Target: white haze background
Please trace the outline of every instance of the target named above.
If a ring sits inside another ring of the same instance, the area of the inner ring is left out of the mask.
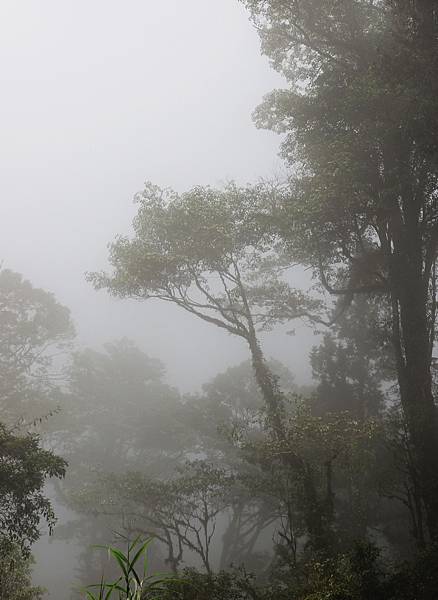
[[[132,199],[146,179],[182,191],[198,183],[219,186],[231,178],[243,183],[284,173],[278,154],[279,137],[255,128],[250,115],[265,93],[283,83],[260,55],[259,40],[242,5],[233,0],[3,0],[0,4],[0,72],[1,80],[0,113],[0,256],[3,266],[23,273],[33,284],[53,292],[59,300],[70,307],[77,328],[79,345],[97,345],[126,335],[166,364],[169,381],[184,391],[195,389],[216,373],[248,357],[243,343],[166,305],[112,300],[104,292],[96,293],[84,280],[84,271],[105,268],[108,242],[118,233],[128,233],[135,208]],[[43,540],[39,545],[36,580],[49,586],[55,600],[67,599],[72,572],[66,561],[75,548]],[[264,339],[266,352],[284,361],[301,383],[309,379],[307,356],[314,339],[310,332],[299,327],[296,338],[272,333]]]

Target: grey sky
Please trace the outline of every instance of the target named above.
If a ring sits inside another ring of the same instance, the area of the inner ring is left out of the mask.
[[[128,233],[135,208],[131,199],[146,179],[181,190],[198,183],[217,185],[232,178],[244,183],[281,172],[282,164],[276,156],[279,138],[255,128],[250,115],[265,93],[282,83],[260,55],[258,38],[238,0],[3,0],[0,4],[0,51],[2,87],[0,119],[2,135],[0,166],[0,256],[5,266],[23,273],[34,284],[54,292],[58,299],[71,308],[81,343],[95,345],[126,334],[167,364],[170,382],[190,390],[223,368],[247,357],[246,349],[238,341],[167,306],[110,300],[103,291],[97,295],[84,280],[84,272],[106,266],[106,244],[118,233]],[[311,336],[307,334],[295,338],[271,336],[266,339],[267,352],[283,359],[294,370],[304,373]]]

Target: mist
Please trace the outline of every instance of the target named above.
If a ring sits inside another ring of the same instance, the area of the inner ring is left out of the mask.
[[[5,2],[1,6],[3,69],[1,187],[1,255],[3,266],[24,273],[34,284],[52,292],[72,310],[80,344],[96,346],[114,338],[127,336],[166,362],[169,380],[185,389],[194,389],[219,370],[244,358],[244,350],[230,338],[167,307],[113,301],[103,294],[96,294],[84,280],[84,272],[106,267],[106,245],[118,234],[128,234],[136,209],[132,199],[146,180],[182,191],[198,184],[220,185],[230,179],[244,183],[285,173],[278,155],[278,136],[255,129],[250,113],[265,93],[282,82],[259,53],[259,41],[243,7],[233,0],[217,2],[192,1],[184,4],[176,1],[163,3],[130,2],[122,7],[119,2],[68,3],[46,2],[42,4]],[[292,343],[286,339],[284,355],[290,355]],[[298,353],[299,369],[305,371],[305,364]]]
[[[116,301],[103,293],[97,294],[83,278],[86,271],[107,267],[106,244],[119,233],[128,233],[136,210],[133,199],[146,179],[181,191],[200,183],[219,186],[230,179],[245,183],[265,177],[284,176],[284,168],[278,156],[278,135],[256,130],[250,114],[264,93],[282,82],[259,53],[259,41],[243,7],[232,0],[153,3],[134,0],[122,6],[119,1],[62,3],[52,1],[41,3],[3,1],[1,10],[2,100],[2,131],[0,227],[2,265],[24,274],[36,286],[54,293],[71,310],[77,333],[76,345],[98,347],[113,339],[127,337],[165,364],[168,381],[183,391],[193,391],[217,373],[246,359],[246,351],[241,342],[167,306]],[[45,570],[37,564],[37,580],[61,600],[66,574],[73,575],[72,570],[59,564],[59,552],[67,554],[69,549],[56,543],[48,547],[45,538],[36,554],[43,565],[58,563],[53,570],[58,587],[48,579]],[[268,345],[268,354],[295,361],[298,379],[309,380],[309,370],[301,345],[312,346],[313,337],[302,328],[299,344],[281,336]]]
[[[334,0],[289,6],[276,0],[63,1],[3,1],[0,6],[1,105],[0,186],[0,432],[6,448],[22,443],[26,460],[0,490],[5,498],[14,489],[0,533],[0,560],[23,560],[21,576],[46,589],[44,597],[65,600],[82,597],[79,587],[97,582],[107,562],[89,549],[93,543],[118,545],[151,537],[151,571],[173,573],[184,586],[166,596],[195,600],[193,586],[213,600],[292,597],[316,600],[333,580],[349,600],[391,598],[421,599],[416,577],[436,561],[438,526],[436,362],[436,200],[438,176],[436,165],[436,64],[437,6],[429,13],[361,0],[343,8]],[[35,516],[19,513],[29,497]],[[0,600],[10,594],[0,577]],[[31,466],[40,465],[34,489]],[[401,576],[409,563],[409,582]],[[211,512],[200,518],[201,504]],[[372,571],[375,588],[365,579]]]

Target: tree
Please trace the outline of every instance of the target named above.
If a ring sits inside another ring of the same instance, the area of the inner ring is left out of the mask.
[[[30,558],[24,558],[20,552],[20,548],[2,539],[0,546],[0,600],[40,600],[43,596],[43,589],[31,586],[31,566],[32,562]]]
[[[266,436],[255,439],[241,438],[237,440],[249,462],[260,466],[261,472],[252,476],[253,495],[261,494],[269,496],[271,506],[276,507],[278,518],[276,525],[277,535],[277,553],[283,562],[296,567],[303,555],[324,557],[334,555],[343,544],[350,544],[353,538],[365,538],[367,528],[372,522],[371,514],[364,510],[370,498],[365,494],[355,493],[362,490],[361,482],[369,482],[376,465],[376,440],[379,430],[373,421],[360,421],[345,413],[316,416],[312,413],[311,401],[297,398],[286,424],[286,437],[279,441]],[[299,457],[303,465],[302,470],[291,470],[282,457],[292,453]]]
[[[248,345],[257,382],[262,392],[267,409],[268,424],[278,437],[282,435],[283,396],[276,378],[269,369],[264,358],[257,335],[257,325],[264,322],[266,315],[258,312],[258,305],[251,300],[250,289],[262,280],[268,266],[270,275],[282,267],[272,261],[271,235],[267,224],[268,208],[275,195],[270,187],[262,186],[239,188],[231,183],[223,191],[198,187],[182,195],[148,184],[143,192],[137,195],[139,210],[133,223],[134,238],[119,237],[110,247],[110,261],[113,268],[113,274],[92,273],[87,276],[97,289],[104,288],[114,295],[145,300],[153,298],[172,303],[201,319],[243,339]],[[305,316],[315,303],[295,292],[285,283],[297,316]]]
[[[51,451],[40,449],[38,436],[30,434],[23,436],[14,435],[6,429],[4,425],[0,425],[0,537],[17,542],[26,548],[39,538],[39,522],[42,517],[46,519],[51,529],[55,520],[50,501],[42,495],[46,478],[64,476],[66,464],[64,460],[56,456]]]
[[[343,413],[362,423],[372,423],[375,431],[368,450],[368,458],[358,469],[346,469],[336,480],[337,502],[336,512],[338,520],[351,539],[366,540],[372,529],[379,528],[384,534],[387,541],[399,553],[411,548],[412,536],[420,542],[421,536],[421,515],[419,526],[414,505],[418,499],[417,484],[412,468],[412,461],[408,450],[405,424],[399,410],[394,382],[396,377],[395,367],[385,324],[387,320],[386,306],[378,299],[370,299],[362,295],[354,299],[349,310],[338,316],[330,331],[325,333],[321,344],[312,350],[310,360],[317,386],[312,398],[312,414],[320,416]],[[412,527],[408,528],[410,514]]]
[[[139,209],[133,223],[135,236],[131,239],[120,237],[110,246],[110,261],[114,271],[110,274],[92,273],[87,276],[97,289],[104,288],[116,296],[143,299],[155,298],[172,303],[203,320],[245,340],[250,351],[254,373],[266,407],[266,425],[277,440],[285,440],[285,396],[280,388],[278,379],[268,367],[258,339],[257,326],[271,321],[271,314],[263,312],[257,300],[259,289],[264,287],[267,272],[269,281],[276,272],[282,273],[283,265],[276,261],[269,217],[272,202],[276,200],[277,192],[265,185],[243,188],[231,184],[222,191],[206,188],[196,188],[182,195],[149,184],[137,198]],[[306,317],[320,303],[305,297],[283,281],[281,287],[297,317]],[[307,467],[290,446],[289,453],[280,457],[291,469],[304,474]],[[308,478],[306,487],[310,507],[315,495],[312,479]],[[323,540],[323,533],[314,531],[311,535],[315,540]],[[308,527],[318,527],[318,522],[309,517]]]
[[[0,538],[18,543],[26,552],[39,535],[39,523],[41,518],[45,518],[51,529],[55,519],[50,501],[44,496],[43,491],[46,480],[51,477],[64,477],[66,462],[51,451],[42,448],[37,434],[26,431],[36,419],[45,416],[54,406],[52,397],[56,388],[52,380],[50,351],[59,350],[72,338],[73,330],[68,309],[59,304],[52,295],[40,289],[35,288],[18,274],[4,269],[0,273],[0,420]],[[35,411],[29,418],[27,411]],[[25,415],[30,422],[26,427]]]
[[[56,402],[53,398],[58,391],[59,377],[53,368],[53,355],[64,351],[75,334],[68,309],[57,302],[53,295],[41,289],[35,288],[18,273],[3,268],[0,273],[0,420],[13,426],[24,419],[30,422],[44,416],[54,408]]]
[[[171,465],[181,451],[180,440],[183,435],[182,426],[178,424],[178,412],[180,401],[178,392],[163,381],[165,371],[162,362],[149,356],[128,339],[122,339],[104,345],[103,351],[87,349],[73,353],[71,364],[68,369],[69,386],[61,400],[61,412],[49,421],[53,441],[70,463],[70,472],[68,480],[72,482],[77,477],[82,480],[87,477],[87,469],[95,470],[97,465],[102,469],[123,472],[129,463],[131,470],[138,465],[159,472]],[[164,438],[162,427],[174,428],[174,436]]]
[[[165,369],[161,361],[149,356],[127,338],[108,343],[99,351],[88,348],[74,352],[67,372],[69,385],[60,399],[60,411],[49,420],[46,428],[53,444],[68,461],[69,467],[65,480],[56,486],[57,501],[76,511],[70,522],[57,528],[56,537],[64,539],[76,538],[82,547],[80,558],[80,577],[83,582],[99,578],[102,555],[89,551],[92,543],[106,544],[112,542],[111,531],[119,530],[122,511],[109,515],[102,515],[93,504],[86,504],[85,497],[93,498],[92,490],[100,494],[100,474],[112,473],[114,478],[139,469],[145,477],[165,477],[175,469],[175,465],[185,460],[184,452],[191,442],[193,435],[182,415],[183,409],[179,393],[164,382]]]
[[[256,113],[257,125],[285,133],[282,154],[294,168],[289,198],[279,212],[278,226],[288,251],[312,267],[325,288],[348,303],[355,294],[381,295],[389,307],[391,335],[401,401],[406,419],[430,537],[438,538],[438,431],[437,412],[432,392],[431,363],[435,334],[436,302],[436,261],[438,238],[438,82],[436,75],[438,64],[438,4],[436,0],[394,1],[330,1],[284,2],[277,0],[244,0],[262,38],[262,49],[270,58],[274,67],[287,78],[290,88],[270,93]]]
[[[258,569],[262,567],[266,569],[265,561],[266,557],[257,552],[256,547],[261,537],[269,531],[273,532],[281,517],[271,493],[273,482],[271,478],[260,469],[260,465],[249,462],[238,446],[232,443],[233,436],[237,432],[247,440],[264,438],[266,434],[263,397],[256,381],[250,361],[246,361],[219,374],[203,386],[202,394],[189,397],[185,403],[187,426],[195,430],[198,440],[197,451],[202,453],[209,461],[233,474],[235,478],[229,497],[229,505],[222,521],[228,524],[223,532],[220,565],[221,570],[228,568],[233,564],[244,564]],[[290,371],[278,361],[270,360],[267,365],[277,378],[286,398],[297,389]],[[261,482],[265,482],[264,489]]]
[[[184,399],[184,409],[181,416],[186,424],[187,430],[192,430],[195,437],[198,450],[213,463],[233,470],[239,462],[241,468],[241,459],[230,442],[229,435],[235,428],[245,428],[247,434],[251,430],[260,433],[264,431],[264,422],[263,415],[265,411],[264,399],[254,375],[254,371],[250,361],[246,361],[236,366],[230,367],[202,386],[202,393],[187,395]],[[277,380],[286,398],[297,389],[291,372],[279,361],[271,360],[266,364]]]
[[[199,447],[209,457],[235,474],[235,484],[229,510],[229,526],[223,536],[221,568],[243,561],[257,565],[253,551],[258,540],[268,527],[275,539],[276,553],[295,567],[301,559],[303,544],[309,549],[331,554],[341,542],[349,544],[356,537],[366,539],[368,527],[381,524],[380,500],[377,491],[378,484],[373,474],[377,463],[377,438],[381,436],[381,428],[378,423],[353,414],[337,413],[315,412],[314,398],[298,398],[293,392],[296,388],[290,375],[281,365],[273,363],[269,367],[277,374],[282,373],[282,387],[289,392],[284,425],[286,436],[281,442],[273,438],[263,425],[263,400],[255,385],[248,362],[237,367],[229,369],[204,386],[204,394],[199,398],[191,398],[188,404],[189,418],[199,433],[201,443]],[[304,469],[291,469],[290,464],[281,458],[292,454],[299,457]]]
[[[144,473],[131,471],[121,475],[108,474],[100,478],[97,485],[91,485],[76,494],[77,506],[83,510],[105,515],[116,516],[128,535],[142,535],[156,538],[167,551],[165,562],[175,573],[188,552],[199,558],[205,571],[210,573],[212,569],[210,551],[216,528],[219,514],[226,510],[229,503],[227,491],[232,482],[232,477],[223,470],[212,466],[202,460],[187,462],[170,477],[161,479],[151,477]]]
[[[270,435],[287,450],[278,454],[278,460],[283,463],[291,476],[300,478],[305,495],[306,527],[312,544],[321,551],[326,550],[329,537],[318,497],[317,480],[305,460],[288,441],[286,397],[279,384],[279,379],[270,369],[263,355],[255,328],[271,323],[273,316],[259,300],[276,273],[282,275],[284,268],[274,247],[279,235],[272,233],[271,212],[281,192],[263,184],[253,187],[239,188],[232,184],[221,191],[205,188],[196,188],[182,195],[149,185],[137,199],[140,206],[134,222],[134,235],[133,239],[119,238],[111,245],[110,259],[113,269],[112,274],[96,273],[87,276],[96,288],[105,288],[114,295],[142,299],[156,298],[176,305],[201,319],[245,340],[250,350],[255,377],[263,398],[266,416],[265,423]],[[288,301],[289,315],[308,318],[320,305],[319,300],[312,300],[291,288],[284,277],[275,288]]]
[[[396,375],[391,354],[388,350],[389,340],[385,339],[385,330],[384,323],[386,315],[379,302],[370,302],[366,297],[362,296],[354,300],[349,310],[340,315],[332,327],[331,331],[324,334],[322,343],[313,349],[310,358],[314,378],[319,382],[315,393],[314,410],[319,413],[347,411],[361,419],[366,419],[380,415],[384,406],[383,386],[394,382]]]
[[[67,463],[51,451],[42,447],[39,436],[35,432],[35,425],[55,410],[58,393],[58,382],[54,376],[51,353],[61,351],[74,335],[68,309],[59,304],[52,295],[40,289],[35,288],[18,274],[8,270],[0,270],[0,598],[11,600],[36,600],[42,597],[42,589],[31,587],[30,568],[31,562],[30,547],[40,536],[40,520],[45,519],[51,531],[55,522],[55,515],[50,501],[44,494],[44,486],[49,478],[63,478]]]

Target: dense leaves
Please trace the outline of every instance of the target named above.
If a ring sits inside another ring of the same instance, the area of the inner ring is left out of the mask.
[[[0,428],[0,538],[13,540],[26,549],[39,537],[39,522],[43,517],[52,528],[55,519],[51,504],[43,492],[46,480],[51,477],[64,477],[66,462],[51,451],[42,448],[38,435],[26,431],[56,408],[55,400],[57,388],[53,378],[51,351],[60,351],[71,339],[73,331],[68,309],[58,303],[52,295],[40,289],[35,288],[18,274],[8,270],[1,270],[0,276],[0,402],[2,410]]]
[[[50,502],[43,494],[44,483],[48,477],[64,477],[66,464],[64,460],[54,455],[51,451],[40,448],[38,436],[29,434],[24,436],[13,435],[1,424],[0,431],[0,535],[18,542],[25,546],[35,541],[39,536],[39,520],[44,517],[51,528],[54,524],[54,514]]]
[[[2,540],[0,547],[0,600],[40,600],[43,596],[43,589],[31,586],[31,570],[32,560],[23,556],[19,548],[10,542]]]
[[[438,243],[437,214],[438,172],[438,99],[437,64],[438,6],[436,1],[390,2],[281,2],[277,0],[247,0],[246,4],[261,34],[264,51],[288,81],[290,88],[272,92],[257,110],[255,119],[259,125],[285,134],[282,148],[283,156],[295,168],[290,183],[290,193],[276,222],[287,252],[312,268],[324,288],[336,296],[343,296],[347,305],[356,293],[381,298],[388,311],[388,323],[402,406],[407,420],[407,429],[414,456],[413,467],[420,483],[419,488],[429,535],[438,536],[438,418],[431,386],[432,349],[435,337],[436,298],[435,272]]]
[[[0,404],[2,411],[2,420],[15,424],[21,420],[32,421],[43,416],[55,406],[55,401],[50,402],[49,398],[55,396],[59,375],[53,368],[53,355],[65,350],[74,334],[74,330],[68,309],[57,302],[53,295],[41,289],[35,288],[20,275],[8,270],[0,270]]]

